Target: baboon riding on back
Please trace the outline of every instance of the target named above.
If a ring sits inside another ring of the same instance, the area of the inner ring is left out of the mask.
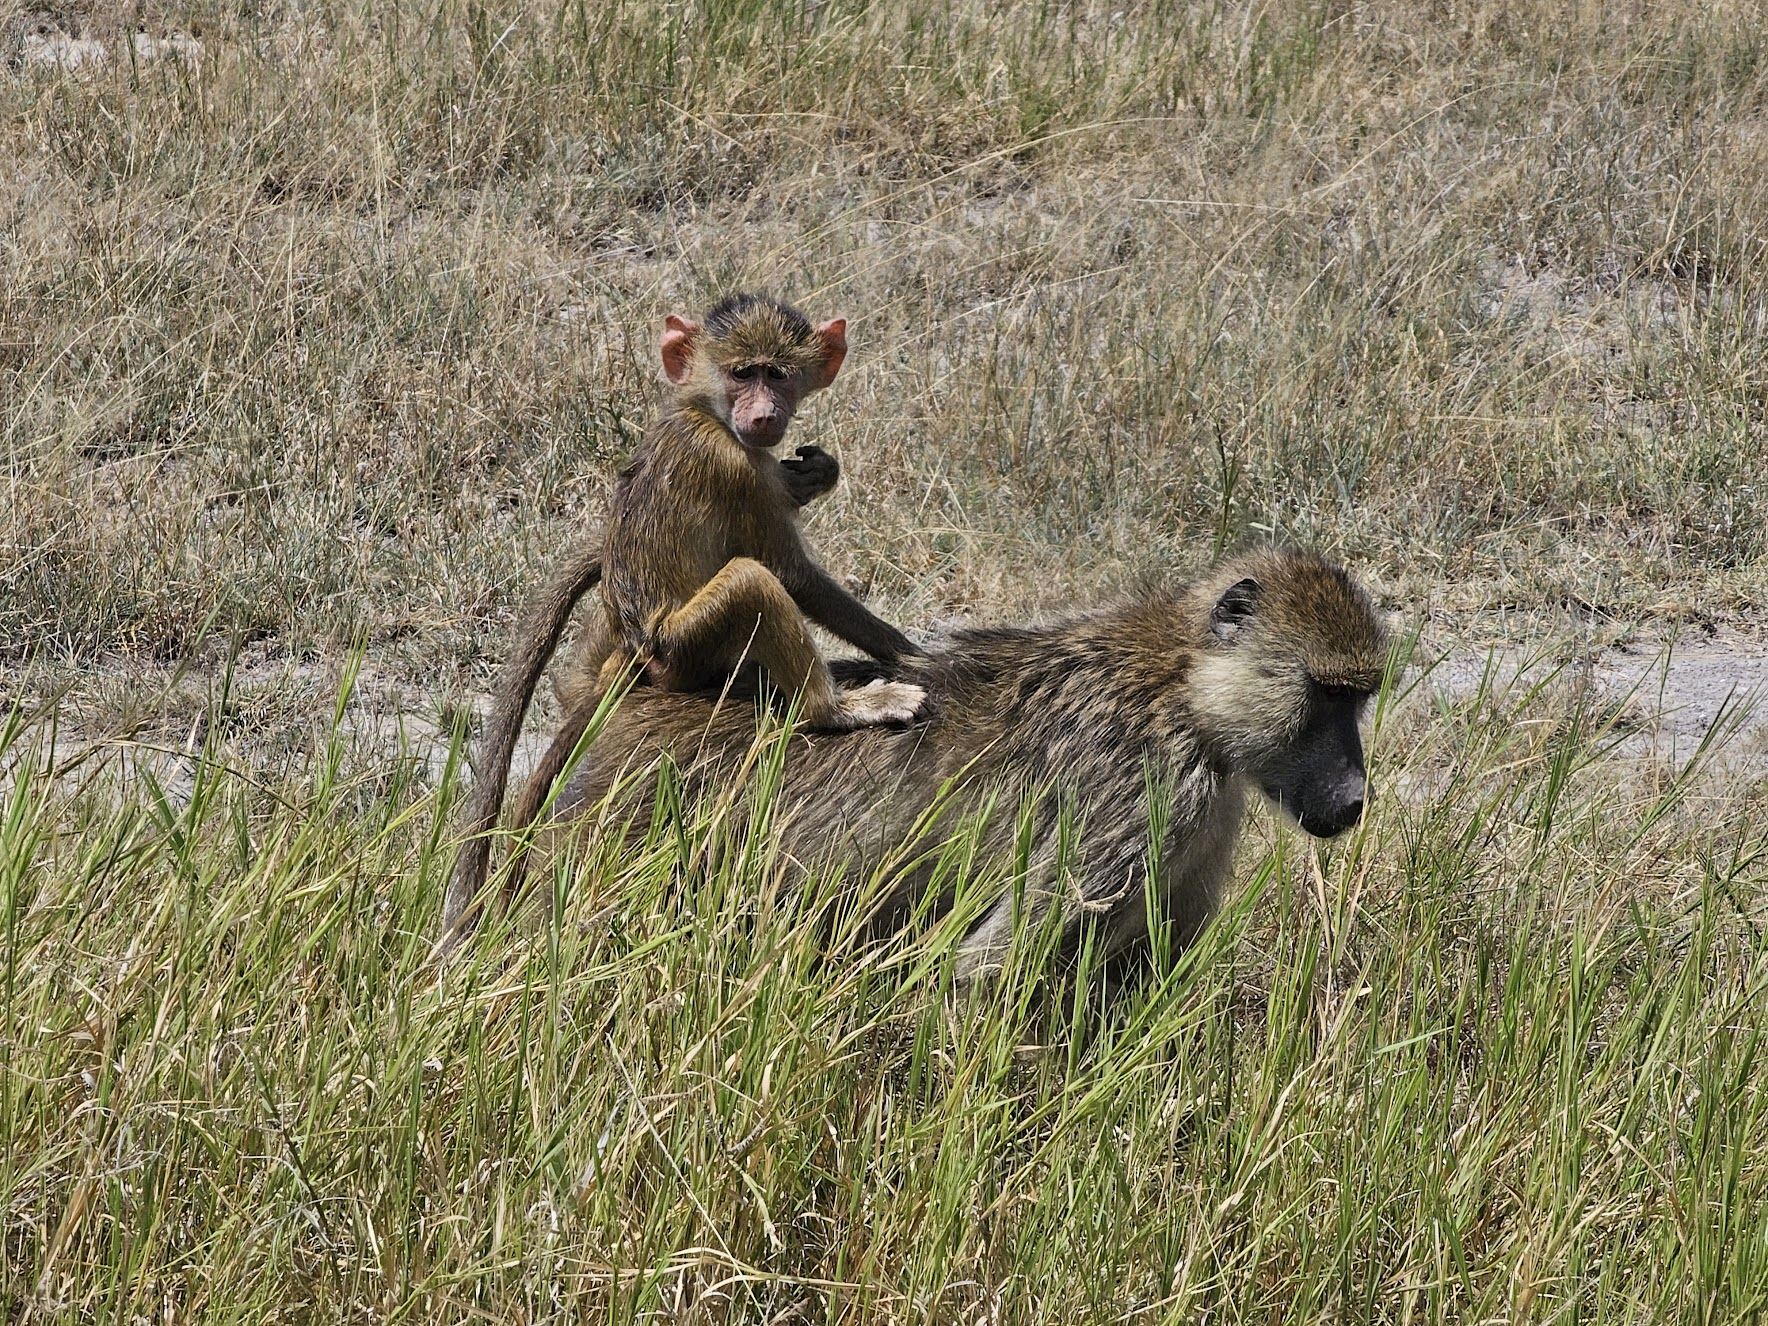
[[[932,851],[966,812],[985,804],[1025,808],[991,816],[983,829],[983,852],[1000,860],[1028,851],[1030,873],[1020,899],[1005,897],[984,912],[963,943],[958,973],[975,977],[1000,964],[1015,926],[1053,918],[1070,953],[1090,930],[1096,955],[1121,964],[1148,948],[1149,889],[1174,943],[1186,941],[1212,912],[1240,830],[1247,787],[1263,792],[1311,834],[1332,837],[1359,822],[1367,791],[1358,717],[1384,676],[1389,639],[1367,595],[1339,568],[1309,553],[1257,552],[1231,560],[1185,588],[1047,625],[959,632],[940,649],[887,665],[887,676],[925,689],[925,716],[911,728],[792,735],[771,819],[784,860],[843,869],[852,881],[886,875],[876,917],[889,926],[927,903]],[[666,762],[677,770],[684,799],[729,795],[756,740],[756,705],[740,688],[723,694],[635,690],[616,709],[554,807],[554,832],[643,833],[651,821],[657,770]]]
[[[524,615],[500,677],[463,814],[465,834],[444,902],[444,945],[456,943],[474,924],[517,739],[535,686],[580,598],[601,583],[603,609],[590,624],[562,693],[564,721],[521,798],[512,827],[527,826],[554,790],[553,784],[608,689],[639,671],[649,684],[675,691],[718,686],[744,661],[764,669],[773,684],[794,695],[807,725],[833,731],[911,720],[924,697],[911,683],[875,679],[860,688],[839,688],[810,634],[807,618],[886,663],[917,651],[900,631],[877,618],[817,565],[797,531],[798,511],[835,484],[840,466],[818,447],[800,447],[794,460],[775,456],[803,399],[832,383],[848,353],[844,319],[813,326],[799,310],[767,295],[744,294],[720,301],[701,322],[671,314],[658,347],[670,394],[615,488],[606,530],[572,548]],[[520,887],[522,857],[505,872],[505,889]]]

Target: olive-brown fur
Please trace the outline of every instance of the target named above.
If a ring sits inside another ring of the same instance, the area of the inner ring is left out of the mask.
[[[930,655],[903,659],[888,674],[926,688],[925,718],[908,729],[795,735],[788,747],[773,819],[782,854],[806,866],[840,862],[856,880],[937,843],[964,813],[992,800],[997,809],[984,831],[987,854],[1002,860],[1013,850],[1019,807],[1031,806],[1031,871],[1020,920],[1033,920],[1059,905],[1064,947],[1072,952],[1089,925],[1106,959],[1133,958],[1146,947],[1150,787],[1164,800],[1167,819],[1154,886],[1174,940],[1186,940],[1211,913],[1238,834],[1246,782],[1261,784],[1310,726],[1310,711],[1349,696],[1354,764],[1362,769],[1353,713],[1382,681],[1388,638],[1367,597],[1340,569],[1309,553],[1259,552],[1231,560],[1190,587],[1047,625],[960,632]],[[686,797],[727,795],[756,738],[753,699],[649,692],[628,695],[559,799],[560,832],[641,830],[649,823],[656,770],[663,756],[679,770]],[[998,964],[1015,929],[1014,903],[1003,897],[970,932],[959,965],[971,977]],[[893,876],[879,916],[890,925],[921,903],[928,882],[925,867],[908,866]],[[1064,810],[1081,831],[1063,884],[1053,869]],[[1223,631],[1221,606],[1235,594],[1253,594],[1253,607]],[[924,819],[949,784],[949,810],[931,825]]]

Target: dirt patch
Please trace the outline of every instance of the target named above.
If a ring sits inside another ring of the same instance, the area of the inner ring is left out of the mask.
[[[1768,634],[1755,624],[1711,630],[1695,629],[1656,639],[1602,647],[1574,644],[1486,649],[1452,646],[1427,673],[1427,684],[1449,703],[1467,703],[1484,693],[1520,707],[1533,692],[1569,694],[1596,722],[1610,726],[1618,738],[1613,752],[1617,757],[1686,760],[1707,746],[1719,766],[1734,772],[1768,771]]]
[[[115,59],[128,63],[147,64],[165,60],[177,60],[194,64],[200,61],[203,49],[201,41],[189,34],[174,32],[159,36],[138,32],[119,34],[109,41],[43,23],[18,38],[16,64],[27,70],[55,70],[70,72],[101,68]]]
[[[50,756],[57,771],[129,781],[149,773],[175,803],[187,796],[203,750],[252,779],[273,782],[310,763],[336,741],[347,773],[370,780],[401,775],[432,786],[444,776],[455,734],[466,723],[476,732],[490,705],[482,678],[420,679],[370,660],[355,674],[347,702],[338,709],[346,673],[338,659],[299,661],[261,649],[238,660],[230,672],[187,672],[155,665],[114,665],[86,671],[52,689],[43,676],[15,673],[0,682],[0,700],[16,701],[37,714],[37,737],[18,749]],[[1442,706],[1490,703],[1522,720],[1580,709],[1613,740],[1605,744],[1618,769],[1639,760],[1685,762],[1705,748],[1713,769],[1729,776],[1768,773],[1768,628],[1747,623],[1609,645],[1567,640],[1482,647],[1459,644],[1419,650],[1420,686]],[[557,716],[544,685],[514,757],[514,779],[524,779],[544,751]],[[0,772],[0,785],[11,783],[10,769]]]

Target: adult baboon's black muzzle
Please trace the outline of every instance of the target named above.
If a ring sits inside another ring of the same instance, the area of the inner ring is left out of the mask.
[[[1279,766],[1260,779],[1263,790],[1313,836],[1329,839],[1359,823],[1367,794],[1367,781],[1355,702],[1333,699],[1324,703],[1297,742],[1285,752]]]
[[[1327,838],[1335,836],[1356,825],[1362,816],[1366,791],[1366,777],[1359,771],[1352,775],[1348,775],[1322,799],[1323,804],[1302,808],[1295,816],[1301,827],[1313,836]]]

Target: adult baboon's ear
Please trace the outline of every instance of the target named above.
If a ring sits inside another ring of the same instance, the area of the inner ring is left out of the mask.
[[[1210,613],[1210,630],[1218,640],[1229,642],[1246,629],[1255,614],[1260,587],[1254,578],[1244,578],[1228,588],[1215,603]]]
[[[666,317],[666,329],[661,342],[661,354],[664,370],[670,382],[678,386],[683,384],[689,376],[696,341],[700,331],[699,324],[678,315],[671,314]]]
[[[815,334],[822,346],[822,359],[810,375],[810,388],[814,390],[826,387],[834,380],[848,352],[845,334],[846,319],[835,319],[816,327]]]

